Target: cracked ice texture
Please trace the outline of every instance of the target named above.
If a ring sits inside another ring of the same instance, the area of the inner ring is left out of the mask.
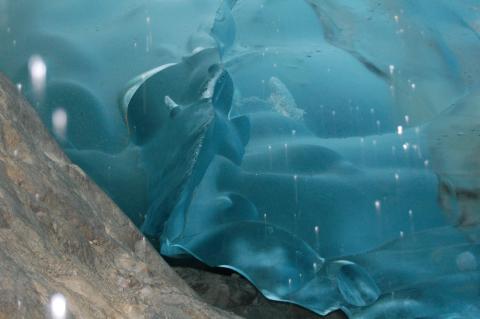
[[[19,84],[53,133],[52,114],[65,111],[66,127],[56,137],[68,155],[102,186],[140,229],[168,256],[180,257],[187,253],[210,265],[233,268],[251,280],[269,298],[297,303],[321,314],[342,308],[352,318],[477,317],[479,273],[477,265],[478,183],[478,132],[477,55],[480,50],[478,5],[473,1],[440,0],[433,3],[422,1],[258,1],[105,1],[98,3],[70,0],[54,6],[48,1],[1,1],[0,68]],[[41,57],[46,67],[44,92],[37,93],[27,69],[31,56]]]

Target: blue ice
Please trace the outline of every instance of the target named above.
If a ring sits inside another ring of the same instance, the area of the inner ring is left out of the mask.
[[[480,39],[480,6],[477,0],[396,1],[342,0],[176,0],[98,1],[0,0],[0,70],[9,76],[30,101],[66,153],[102,187],[164,255],[174,257],[194,256],[208,265],[234,269],[254,283],[267,298],[299,304],[321,315],[341,308],[350,318],[480,318],[479,286],[480,167],[477,159],[480,152],[480,93],[478,86]]]

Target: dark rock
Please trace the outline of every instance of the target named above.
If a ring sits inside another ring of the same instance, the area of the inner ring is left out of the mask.
[[[278,302],[274,302],[267,299],[248,281],[236,273],[224,270],[208,268],[200,265],[196,265],[197,268],[188,267],[181,265],[173,268],[206,302],[220,308],[234,313],[248,319],[318,319],[322,318],[333,319],[343,319],[347,317],[340,311],[333,313],[326,317],[322,317],[296,305]]]

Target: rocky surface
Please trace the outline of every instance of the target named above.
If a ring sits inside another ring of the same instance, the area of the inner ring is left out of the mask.
[[[201,301],[165,262],[110,199],[77,167],[66,158],[38,119],[35,112],[6,79],[0,75],[0,318],[52,318],[50,307],[52,295],[59,293],[65,297],[67,310],[66,318],[233,318],[236,316],[214,308]]]
[[[184,265],[178,265],[173,268],[206,302],[220,308],[234,313],[247,319],[268,319],[272,318],[279,319],[318,319],[322,318],[329,319],[346,319],[346,316],[340,311],[333,313],[326,317],[322,317],[296,305],[278,302],[273,302],[267,299],[252,285],[245,279],[233,271],[217,269],[207,268],[201,265],[192,263],[188,266]],[[193,264],[196,268],[191,268]]]

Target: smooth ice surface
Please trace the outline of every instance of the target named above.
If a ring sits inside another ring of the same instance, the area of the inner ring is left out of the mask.
[[[136,0],[62,0],[0,0],[0,71],[5,72],[27,96],[71,159],[86,171],[109,194],[164,255],[181,258],[187,253],[210,265],[232,268],[246,276],[269,298],[297,303],[322,315],[341,308],[352,318],[480,318],[478,225],[480,221],[480,172],[478,158],[480,151],[480,92],[478,88],[480,68],[480,4],[475,0],[410,1],[330,0]]]

